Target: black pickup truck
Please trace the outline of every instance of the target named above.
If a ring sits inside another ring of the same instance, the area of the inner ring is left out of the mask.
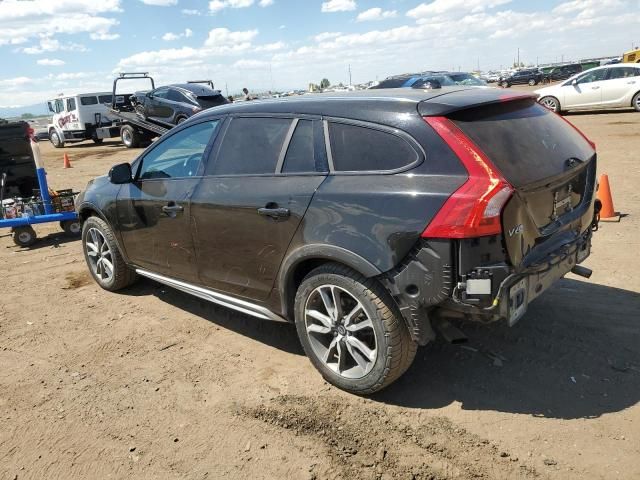
[[[28,123],[22,121],[12,122],[0,119],[0,177],[6,174],[2,198],[13,197],[32,197],[34,189],[39,188],[34,160],[29,137],[34,133]]]

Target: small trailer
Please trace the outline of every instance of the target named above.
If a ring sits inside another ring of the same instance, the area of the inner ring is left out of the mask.
[[[120,136],[123,143],[127,148],[143,147],[149,145],[154,138],[160,136],[169,130],[171,126],[158,124],[140,117],[136,112],[130,98],[133,93],[117,93],[117,83],[126,80],[133,80],[148,79],[151,84],[151,89],[155,89],[155,82],[148,72],[136,72],[132,73],[121,73],[114,79],[113,88],[111,95],[112,101],[105,114],[106,126],[101,126],[101,118],[97,116],[96,136],[100,139],[116,137]]]
[[[29,247],[38,239],[33,225],[57,221],[68,236],[78,236],[81,231],[81,226],[74,204],[74,194],[70,189],[63,192],[52,192],[49,188],[38,144],[33,140],[33,130],[24,122],[0,124],[0,229],[10,227],[14,243],[22,247]]]

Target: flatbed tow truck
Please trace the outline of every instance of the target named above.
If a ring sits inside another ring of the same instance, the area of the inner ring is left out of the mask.
[[[149,145],[153,139],[162,135],[172,128],[172,125],[163,125],[144,119],[137,115],[130,100],[132,93],[122,94],[117,94],[117,83],[124,80],[147,79],[151,82],[151,89],[155,89],[154,79],[145,72],[129,72],[122,73],[114,79],[113,86],[112,104],[109,110],[109,118],[115,118],[115,122],[108,126],[101,126],[99,116],[97,120],[96,136],[101,139],[117,137],[121,137],[123,144],[128,148],[145,147]]]

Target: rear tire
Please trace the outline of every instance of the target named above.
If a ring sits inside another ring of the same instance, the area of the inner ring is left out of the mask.
[[[399,378],[413,362],[417,348],[395,303],[388,292],[375,279],[369,279],[346,267],[338,264],[325,264],[309,273],[298,288],[295,300],[295,322],[299,338],[306,354],[314,366],[330,384],[354,394],[371,394],[384,388]]]
[[[37,238],[36,232],[34,230],[30,225],[25,226],[17,227],[13,229],[12,237],[15,244],[19,246],[24,248],[32,246],[36,242]]]
[[[187,120],[187,117],[181,116],[176,119],[176,125],[179,125]]]
[[[125,125],[121,127],[120,134],[122,142],[126,148],[137,148],[140,144],[140,136],[136,130],[136,129],[129,125]]]
[[[125,262],[119,249],[112,229],[105,221],[98,217],[92,215],[84,223],[82,229],[82,242],[84,257],[90,272],[96,282],[104,289],[110,291],[116,291],[124,288],[134,283],[137,278],[135,273]]]
[[[638,112],[640,112],[640,92],[637,92],[633,98],[632,103],[633,108]]]
[[[82,226],[79,220],[67,220],[65,221],[61,221],[60,224],[61,228],[63,229],[66,236],[71,237],[79,237],[82,231]]]
[[[509,88],[510,86],[509,82],[505,81],[504,80],[501,84],[502,87],[505,88]]]

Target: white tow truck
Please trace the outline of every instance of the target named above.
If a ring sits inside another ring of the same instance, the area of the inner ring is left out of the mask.
[[[49,138],[54,147],[58,148],[63,147],[65,143],[77,142],[92,140],[96,143],[101,143],[104,137],[97,136],[96,129],[113,126],[115,120],[109,112],[113,99],[113,92],[95,92],[70,95],[61,95],[56,98],[47,101],[48,110],[53,114],[51,122],[47,128]]]

